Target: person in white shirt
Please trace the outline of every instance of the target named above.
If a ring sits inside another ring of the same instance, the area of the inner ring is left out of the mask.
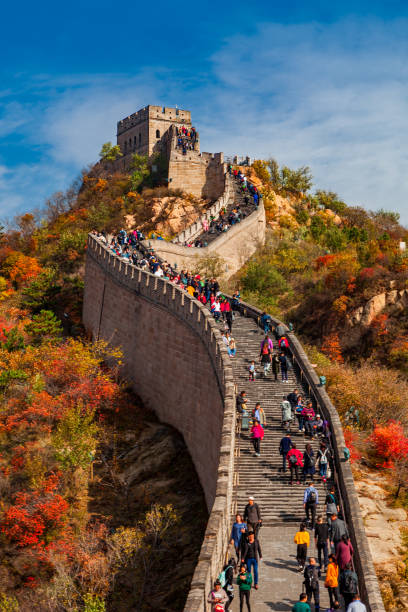
[[[347,608],[347,612],[367,612],[367,608],[366,608],[365,604],[362,603],[358,594],[354,595],[353,600],[349,605]]]

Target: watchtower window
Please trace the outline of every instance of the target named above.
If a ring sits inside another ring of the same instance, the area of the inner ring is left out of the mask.
[[[129,139],[129,147],[130,151],[132,147],[132,141],[130,137]]]
[[[124,148],[126,154],[127,151],[127,141],[124,142]]]
[[[134,150],[137,146],[137,139],[135,135],[134,140]]]
[[[139,133],[139,147],[141,145],[142,137],[141,133]]]
[[[162,112],[164,115],[165,111],[165,107],[162,108]]]
[[[159,139],[160,137],[160,131],[158,128],[156,131],[156,138]]]
[[[179,115],[179,109],[176,109],[176,115]]]

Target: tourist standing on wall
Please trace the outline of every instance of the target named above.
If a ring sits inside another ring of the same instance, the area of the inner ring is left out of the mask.
[[[283,396],[283,400],[281,403],[281,407],[282,415],[281,419],[282,423],[282,427],[287,431],[289,432],[290,431],[290,427],[293,416],[292,415],[292,408],[290,403],[286,397],[287,396]]]
[[[309,564],[305,567],[304,574],[304,583],[307,596],[307,602],[310,604],[313,597],[315,608],[315,612],[319,612],[320,606],[319,578],[319,576],[315,558],[311,557],[309,560]]]
[[[297,546],[296,558],[298,563],[298,567],[299,571],[303,571],[306,563],[307,555],[307,550],[310,544],[310,536],[308,532],[304,523],[301,523],[299,531],[295,534],[294,538],[294,542]]]
[[[253,496],[249,496],[248,503],[245,508],[243,516],[244,520],[253,531],[256,537],[257,537],[259,529],[262,523],[261,513],[258,505],[255,501]]]
[[[240,572],[237,578],[237,584],[239,588],[240,604],[240,612],[244,612],[243,611],[244,600],[246,602],[247,610],[249,612],[251,612],[250,601],[250,594],[252,583],[252,577],[251,573],[247,571],[246,565],[243,562],[241,566]]]
[[[283,351],[282,350],[279,356],[280,367],[282,378],[282,382],[288,382],[288,360]]]
[[[338,602],[338,590],[339,568],[336,559],[334,555],[329,555],[329,562],[327,568],[327,572],[325,581],[325,585],[328,590],[329,597],[330,603],[331,608],[334,608],[336,602]]]
[[[220,580],[216,580],[214,584],[214,588],[210,592],[207,600],[211,605],[211,611],[216,612],[216,606],[220,604],[224,607],[224,606],[228,601],[228,597],[226,592],[221,586]]]
[[[240,514],[237,514],[231,530],[230,543],[234,545],[238,561],[239,562],[241,555],[240,556],[241,544],[241,540],[243,535],[247,529],[247,523],[243,522]]]
[[[290,470],[290,485],[293,485],[294,475],[296,476],[296,481],[300,486],[300,480],[299,471],[303,466],[303,460],[302,462],[303,456],[301,451],[296,448],[296,443],[292,442],[292,449],[288,452],[287,457],[288,463]]]
[[[289,431],[287,432],[285,436],[280,440],[279,449],[279,453],[282,457],[282,471],[285,472],[287,471],[287,456],[292,447],[292,442]]]
[[[264,430],[262,426],[260,424],[258,420],[255,420],[254,424],[251,428],[251,434],[253,446],[254,446],[255,454],[258,458],[260,455],[260,445],[262,440],[264,436]]]
[[[311,523],[311,527],[312,531],[315,527],[316,511],[317,504],[319,503],[318,492],[311,482],[309,482],[307,487],[304,492],[303,502],[306,516],[306,522]]]
[[[354,596],[358,594],[358,579],[357,575],[351,568],[351,564],[348,564],[344,571],[340,573],[340,582],[339,580],[340,593],[342,594],[345,604],[345,608],[346,610],[353,600]]]
[[[253,532],[249,532],[248,539],[243,548],[243,561],[246,565],[249,573],[251,573],[253,567],[254,577],[254,588],[258,590],[258,579],[259,575],[258,568],[258,561],[262,558],[262,554],[260,545],[258,540]]]
[[[329,530],[328,524],[323,521],[323,516],[318,516],[315,531],[315,545],[317,549],[318,553],[318,557],[319,569],[322,570],[322,569],[326,570],[328,563]],[[323,563],[321,562],[323,557]]]

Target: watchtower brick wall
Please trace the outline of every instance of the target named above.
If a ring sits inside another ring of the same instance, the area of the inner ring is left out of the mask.
[[[130,156],[135,153],[150,156],[157,152],[164,152],[166,139],[166,135],[171,125],[184,125],[191,128],[191,112],[187,110],[149,105],[144,108],[123,119],[117,123],[117,143],[120,147],[124,157]]]

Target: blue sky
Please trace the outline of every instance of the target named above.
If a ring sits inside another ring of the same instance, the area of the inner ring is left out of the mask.
[[[0,219],[11,218],[17,213],[38,208],[53,191],[66,189],[82,168],[97,159],[102,142],[114,141],[117,120],[150,103],[190,109],[201,136],[201,150],[274,158],[291,166],[309,165],[315,178],[315,187],[336,190],[349,204],[400,211],[403,222],[408,225],[408,2],[361,2],[258,2],[165,2],[139,3],[100,1],[57,3],[44,0],[40,3],[8,3],[2,6],[0,108]]]

